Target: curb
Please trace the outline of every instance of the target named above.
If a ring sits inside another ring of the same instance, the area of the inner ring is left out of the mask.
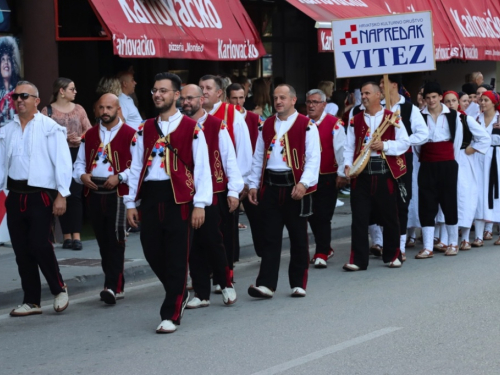
[[[77,276],[69,279],[65,279],[70,295],[70,301],[72,296],[98,289],[103,287],[104,280],[104,276],[101,272],[100,274],[87,275]],[[139,282],[156,276],[145,259],[141,259],[132,263],[127,268],[127,262],[124,272],[125,280],[127,284]],[[22,289],[18,288],[7,292],[0,293],[0,309],[12,308],[18,305],[21,301]],[[332,240],[335,240],[351,236],[351,226],[345,226],[332,229]],[[240,259],[243,260],[255,256],[253,244],[240,246]],[[43,285],[41,301],[48,301],[54,298],[47,287]],[[287,237],[283,239],[282,248],[289,249],[291,240]],[[309,245],[315,244],[313,234],[309,232]],[[99,298],[97,294],[95,299]]]

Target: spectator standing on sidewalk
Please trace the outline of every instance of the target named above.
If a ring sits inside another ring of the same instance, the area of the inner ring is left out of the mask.
[[[122,93],[119,96],[120,105],[122,113],[124,119],[126,124],[137,130],[139,126],[143,121],[138,109],[137,108],[131,95],[135,92],[136,81],[134,79],[133,72],[125,71],[118,74],[118,79],[120,80]]]
[[[100,124],[89,130],[82,139],[74,169],[73,178],[77,183],[85,185],[85,195],[88,200],[88,207],[92,225],[97,240],[102,261],[102,266],[105,276],[104,289],[100,294],[102,300],[107,304],[115,304],[117,299],[123,298],[125,281],[123,273],[125,250],[126,210],[123,200],[124,195],[128,194],[129,189],[127,184],[130,172],[128,167],[131,163],[132,155],[136,143],[135,130],[122,122],[118,116],[119,108],[119,100],[114,94],[104,94],[99,101],[98,105]]]
[[[27,81],[19,81],[12,95],[17,113],[13,120],[0,129],[0,159],[3,163],[0,173],[0,189],[9,189],[9,194],[6,201],[7,223],[24,294],[23,303],[11,311],[10,316],[25,316],[43,313],[40,306],[41,298],[41,285],[39,267],[46,279],[51,292],[55,297],[53,305],[55,311],[60,312],[66,309],[69,303],[67,288],[60,273],[58,264],[52,244],[49,240],[51,234],[53,215],[60,216],[66,211],[66,199],[70,194],[71,175],[72,171],[71,156],[67,142],[66,129],[38,111],[37,107],[40,101],[38,90],[35,85]]]
[[[68,78],[60,77],[53,84],[53,91],[50,104],[42,109],[41,113],[51,118],[60,125],[66,128],[67,134],[67,140],[71,155],[71,160],[73,165],[76,160],[82,137],[92,126],[83,107],[74,103],[77,91],[74,82]],[[65,213],[60,218],[60,223],[63,234],[63,249],[82,250],[82,244],[80,236],[82,225],[83,216],[82,195],[82,186],[72,179],[70,189],[71,194],[67,200],[67,208]]]

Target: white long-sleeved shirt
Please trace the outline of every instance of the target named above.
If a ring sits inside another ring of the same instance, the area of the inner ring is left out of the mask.
[[[234,113],[233,128],[236,156],[238,167],[243,178],[246,184],[252,167],[252,146],[248,129],[246,122],[244,118],[239,111],[238,112],[235,107]],[[214,115],[217,111],[222,103],[219,100],[208,114]]]
[[[311,186],[316,185],[318,181],[320,164],[320,146],[319,133],[316,126],[310,126],[310,130],[306,132],[306,140],[305,163],[303,172],[299,182]],[[267,154],[264,143],[262,132],[259,132],[252,164],[252,170],[249,179],[249,188],[259,188],[262,171],[263,161]],[[275,145],[267,162],[266,168],[275,171],[288,171],[292,169],[283,160],[281,152],[283,148],[278,141]],[[285,120],[280,120],[276,114],[275,129],[278,140],[289,130],[294,123],[298,115],[297,110]]]
[[[346,138],[346,134],[345,130],[343,126],[339,126],[339,129],[333,131],[333,145],[335,156],[336,161],[339,168],[337,174],[342,177],[346,177],[342,168],[344,161],[344,157],[343,155],[345,146]],[[320,127],[322,122],[328,113],[325,109],[320,117],[318,121],[315,122],[318,128]]]
[[[208,151],[206,141],[203,132],[200,131],[197,138],[192,140],[192,151],[195,164],[193,174],[195,189],[195,194],[193,198],[194,207],[203,208],[212,204],[213,193],[212,182],[210,172]],[[135,208],[136,204],[135,200],[137,193],[138,185],[142,169],[144,164],[148,160],[144,160],[144,143],[143,136],[138,134],[136,146],[132,157],[132,161],[128,183],[129,187],[129,194],[124,197],[124,202],[128,209]],[[151,166],[147,167],[149,171],[143,181],[161,181],[171,179],[161,165],[161,158],[157,156],[153,158]],[[170,116],[169,121],[159,121],[159,125],[165,137],[175,131],[179,125],[183,116],[178,110],[174,115]],[[171,152],[168,148],[165,152]]]
[[[77,157],[73,167],[73,177],[76,182],[82,184],[81,176],[86,173],[85,143],[81,142]],[[96,163],[96,167],[90,172],[92,176],[105,178],[114,175],[114,169],[110,162],[104,163],[103,162],[105,158],[102,154],[100,158]],[[106,147],[114,138],[123,124],[124,123],[120,120],[118,124],[113,127],[109,130],[101,124],[99,126],[99,135],[104,147]],[[127,183],[129,178],[130,170],[128,167],[127,169],[119,173],[122,178],[122,183]],[[131,156],[135,147],[131,143],[130,148]],[[112,170],[108,171],[111,166]]]
[[[475,103],[476,102],[471,102],[465,111],[466,114],[474,118],[475,120],[479,116],[481,112],[479,104]]]
[[[411,146],[416,146],[421,145],[427,142],[429,134],[429,131],[424,119],[420,112],[416,106],[412,105],[412,109],[410,117],[411,127],[412,133],[409,137],[410,142]],[[391,107],[390,111],[395,112],[399,110],[401,116],[401,104],[405,104],[405,98],[399,94],[400,100]],[[384,98],[381,103],[384,108],[386,103]]]
[[[66,129],[58,124],[52,119],[37,112],[27,124],[23,133],[19,116],[15,115],[13,120],[0,129],[0,159],[4,163],[0,171],[0,189],[5,189],[7,185],[7,178],[9,177],[15,180],[27,180],[29,186],[38,187],[57,190],[64,198],[70,195],[69,187],[71,183],[72,167],[71,155],[68,147]]]
[[[125,120],[125,123],[133,128],[137,131],[139,126],[143,121],[141,116],[131,97],[123,93],[119,94],[119,101],[123,116]]]
[[[405,127],[401,124],[399,128],[395,127],[395,140],[385,141],[383,151],[387,156],[397,156],[405,153],[410,146],[409,138]],[[353,163],[353,159],[356,146],[356,139],[354,131],[354,126],[348,126],[346,145],[344,151],[344,164],[343,171],[346,165],[347,166],[351,167]],[[383,121],[384,109],[382,109],[373,116],[364,111],[364,118],[366,123],[370,129],[370,138]],[[375,151],[372,151],[370,155],[372,157],[377,157],[381,156]]]
[[[237,163],[235,150],[227,128],[221,129],[218,134],[220,155],[224,172],[228,180],[228,196],[239,198],[239,193],[244,189],[244,182]],[[202,129],[208,115],[205,110],[205,114],[202,117],[198,119],[198,123]]]

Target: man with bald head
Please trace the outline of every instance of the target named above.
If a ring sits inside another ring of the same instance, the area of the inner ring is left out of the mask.
[[[209,305],[210,291],[210,267],[213,272],[214,283],[220,286],[224,304],[230,305],[236,302],[236,293],[232,283],[232,276],[227,259],[224,238],[229,236],[232,230],[232,213],[236,210],[239,204],[239,193],[244,189],[244,183],[237,164],[235,151],[225,123],[220,119],[208,114],[203,108],[204,99],[202,89],[195,85],[187,85],[182,89],[180,99],[185,115],[196,121],[203,132],[207,143],[212,180],[213,196],[212,205],[205,207],[205,224],[195,232],[189,263],[195,297],[187,303],[187,308],[194,308],[205,307]]]
[[[104,288],[100,294],[101,300],[108,304],[116,304],[116,300],[124,297],[124,277],[123,272],[125,248],[126,210],[122,197],[128,193],[128,181],[133,150],[136,142],[135,130],[122,122],[118,114],[120,107],[118,98],[113,94],[103,94],[98,103],[98,108],[100,124],[88,130],[83,137],[74,167],[73,178],[85,186],[84,193],[88,200],[89,213],[92,225],[99,247],[102,260],[102,266],[105,277]]]
[[[0,189],[9,189],[9,196],[5,203],[8,229],[14,252],[24,294],[23,303],[11,311],[10,316],[25,316],[43,313],[40,306],[41,292],[40,269],[46,279],[51,292],[55,297],[53,306],[56,313],[66,309],[69,303],[67,289],[59,270],[52,243],[48,241],[51,230],[49,223],[53,220],[53,215],[58,216],[64,214],[66,207],[66,197],[70,195],[71,171],[71,157],[66,138],[66,129],[39,112],[37,108],[40,101],[37,88],[33,83],[26,81],[19,81],[11,96],[14,102],[17,113],[13,120],[0,129],[0,158],[4,166],[0,170]]]

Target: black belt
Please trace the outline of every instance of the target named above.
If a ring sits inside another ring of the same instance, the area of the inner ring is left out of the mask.
[[[52,201],[57,197],[58,190],[39,187],[29,186],[27,180],[15,180],[9,177],[8,176],[7,185],[7,190],[20,194],[28,194],[40,192],[44,191],[48,194]]]
[[[265,183],[271,186],[286,187],[293,187],[295,184],[293,173],[292,171],[274,171],[266,169],[264,173],[264,183]]]
[[[104,187],[104,183],[109,179],[106,177],[97,177],[91,176],[91,181],[96,185],[98,189],[96,190],[90,190],[94,193],[101,194],[107,194],[116,193],[117,189],[117,187],[110,189]]]
[[[499,190],[498,171],[498,167],[496,157],[496,150],[499,145],[491,145],[493,148],[492,160],[490,168],[489,176],[488,197],[488,205],[489,209],[493,209],[493,205],[494,199],[499,199]]]
[[[367,165],[363,171],[362,170],[362,174],[374,175],[383,174],[389,172],[388,166],[385,159],[378,157],[370,157],[370,158]]]

